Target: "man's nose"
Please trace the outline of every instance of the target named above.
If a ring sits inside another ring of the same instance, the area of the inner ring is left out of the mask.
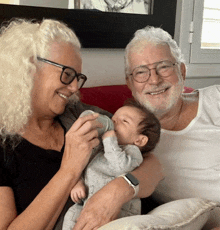
[[[157,84],[161,82],[162,81],[162,77],[158,74],[155,68],[151,68],[153,69],[150,69],[150,75],[148,81],[149,84]]]

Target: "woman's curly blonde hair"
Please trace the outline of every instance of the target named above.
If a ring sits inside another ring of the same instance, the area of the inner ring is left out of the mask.
[[[24,129],[29,117],[32,113],[31,102],[31,96],[33,85],[33,78],[36,71],[37,56],[47,58],[52,42],[62,42],[69,43],[80,50],[81,46],[79,41],[72,29],[68,28],[64,23],[55,20],[47,19],[42,20],[42,22],[35,22],[30,20],[20,19],[14,19],[5,25],[3,25],[0,30],[0,132],[1,138],[8,136],[15,136]]]

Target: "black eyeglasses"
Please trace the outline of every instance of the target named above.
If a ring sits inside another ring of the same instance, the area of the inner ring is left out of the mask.
[[[143,83],[148,81],[151,75],[151,70],[154,69],[155,69],[156,73],[162,77],[166,77],[170,76],[173,72],[174,70],[174,66],[178,64],[177,62],[175,63],[170,62],[172,61],[165,60],[164,61],[153,63],[156,66],[153,68],[149,69],[147,65],[142,65],[135,68],[134,69],[130,75],[132,75],[132,78],[136,81],[140,83]]]
[[[62,65],[52,61],[39,57],[37,57],[38,60],[46,63],[49,64],[62,68],[62,71],[60,76],[60,80],[63,84],[67,85],[71,84],[76,77],[77,79],[78,84],[78,89],[82,88],[87,79],[88,78],[84,75],[80,73],[77,73],[76,70],[70,67]]]

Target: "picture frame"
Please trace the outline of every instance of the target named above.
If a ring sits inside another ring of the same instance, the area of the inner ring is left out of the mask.
[[[104,0],[68,0],[73,2],[72,5],[74,5],[74,9],[96,9],[105,12],[130,13],[137,14],[145,14],[149,15],[154,13],[153,12],[154,0]]]

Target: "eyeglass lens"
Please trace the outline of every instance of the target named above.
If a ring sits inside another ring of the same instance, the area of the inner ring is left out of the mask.
[[[76,75],[76,73],[73,69],[67,68],[65,68],[62,73],[61,79],[63,83],[68,84],[70,84],[72,82]]]
[[[74,70],[69,68],[65,68],[62,73],[61,80],[62,83],[66,84],[70,84],[75,78],[75,77],[77,78],[77,82],[78,88],[81,88],[83,85],[86,79],[87,78],[82,75],[77,76],[77,74]]]
[[[84,84],[86,80],[85,76],[80,76],[82,75],[78,76],[78,89],[80,89]]]
[[[146,66],[142,66],[135,68],[132,74],[134,79],[139,82],[146,82],[149,78],[151,74],[151,70],[153,69],[150,69]],[[154,69],[155,69],[157,74],[163,77],[166,77],[172,74],[173,70],[173,68],[175,64],[169,61],[162,61],[164,62],[157,63],[157,64]]]

